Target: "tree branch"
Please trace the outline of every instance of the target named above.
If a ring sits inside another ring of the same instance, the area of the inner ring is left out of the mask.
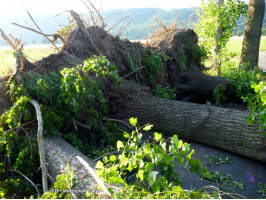
[[[38,123],[37,138],[39,150],[40,160],[41,163],[42,175],[43,191],[44,193],[48,191],[48,183],[47,176],[48,172],[46,164],[45,154],[44,150],[43,133],[43,124],[42,117],[39,104],[34,100],[31,100],[30,102],[34,107],[36,111],[37,119]],[[16,58],[15,69],[16,67],[15,72],[13,75],[15,79],[16,79],[18,83],[23,84],[23,79],[18,69],[20,68],[21,62],[20,58],[22,55],[21,48],[19,48],[18,51],[18,53]],[[25,88],[24,91],[25,95],[29,97],[30,96],[28,91]]]
[[[28,30],[32,31],[36,33],[45,36],[43,37],[47,37],[51,36],[49,37],[54,37],[54,41],[55,40],[58,38],[65,44],[66,44],[65,40],[58,34],[45,34],[34,29],[15,23],[12,23],[12,24]],[[59,50],[57,46],[52,42],[49,40],[57,50]]]
[[[0,32],[3,39],[8,42],[13,49],[16,49],[17,48],[15,44],[9,39],[1,28],[0,27]]]

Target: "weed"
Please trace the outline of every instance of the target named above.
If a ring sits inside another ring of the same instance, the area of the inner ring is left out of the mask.
[[[256,191],[258,194],[261,194],[261,199],[266,199],[266,184],[258,183],[257,187],[260,189]]]
[[[207,180],[208,180],[215,183],[220,183],[222,187],[223,186],[229,186],[232,188],[228,189],[233,192],[234,192],[234,189],[244,189],[244,186],[242,182],[233,181],[231,174],[224,175],[217,171],[208,171],[206,167],[201,170],[201,178]],[[223,190],[223,188],[219,188],[222,190]]]
[[[209,164],[210,166],[213,161],[216,165],[226,164],[227,163],[232,163],[232,161],[229,157],[217,156],[213,155],[209,157],[208,155],[204,156],[208,158],[207,162],[208,166]]]

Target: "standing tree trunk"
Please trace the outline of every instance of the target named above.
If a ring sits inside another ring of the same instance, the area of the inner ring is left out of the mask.
[[[222,34],[222,30],[220,26],[220,22],[219,18],[217,18],[217,22],[218,26],[216,31],[215,46],[213,56],[213,64],[215,68],[216,68],[218,72],[218,76],[221,76],[221,63],[217,61],[219,60],[217,59],[220,53],[221,47],[220,43],[220,39],[223,33]],[[218,0],[217,4],[218,8],[218,11],[223,4],[224,4],[224,0]]]
[[[241,57],[239,66],[240,65],[241,65],[249,62],[250,64],[247,68],[247,69],[251,69],[257,65],[258,65],[259,50],[261,34],[262,27],[263,23],[265,7],[265,0],[250,0],[249,2],[248,11],[248,15],[246,23],[243,41]]]

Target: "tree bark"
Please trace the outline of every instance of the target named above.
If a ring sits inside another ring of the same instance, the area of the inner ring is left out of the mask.
[[[62,172],[66,170],[67,165],[69,165],[71,170],[74,170],[74,174],[77,181],[77,185],[73,188],[73,193],[80,198],[82,198],[86,191],[95,192],[102,198],[105,196],[108,198],[111,198],[111,196],[104,185],[98,178],[94,172],[95,170],[95,162],[80,152],[61,138],[57,136],[50,136],[44,138],[44,143],[47,163],[49,174],[54,180],[56,180],[56,176],[61,174]],[[100,191],[99,192],[97,184],[104,190]]]
[[[195,142],[201,143],[219,148],[244,156],[266,162],[266,138],[262,134],[263,131],[258,128],[258,124],[248,125],[247,118],[248,112],[244,112],[232,109],[226,109],[200,104],[182,102],[157,98],[138,89],[137,86],[129,82],[124,82],[121,86],[116,88],[112,87],[106,88],[109,92],[109,97],[111,108],[117,109],[112,111],[115,115],[115,117],[122,119],[127,119],[131,117],[137,117],[140,124],[150,123],[154,125],[154,131],[159,131],[170,134],[176,134],[181,137],[188,139]]]
[[[246,22],[245,30],[243,40],[241,57],[239,66],[249,62],[250,64],[247,68],[247,69],[251,69],[258,65],[259,51],[261,34],[264,16],[265,6],[265,0],[251,0],[249,1],[248,12],[248,16]]]
[[[218,72],[218,76],[221,76],[221,63],[219,62],[218,61],[217,57],[219,56],[221,48],[220,41],[220,39],[223,33],[221,28],[220,26],[220,22],[219,18],[216,20],[218,25],[216,32],[215,42],[215,46],[213,56],[213,64],[215,68],[216,68]],[[223,4],[224,4],[224,0],[218,0],[217,5],[218,9],[218,11]]]

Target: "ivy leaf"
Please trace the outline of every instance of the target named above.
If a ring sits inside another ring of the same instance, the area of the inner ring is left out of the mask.
[[[137,139],[140,140],[141,140],[143,135],[140,133],[138,134],[137,135]]]
[[[124,132],[123,136],[128,139],[129,137],[130,139],[130,135],[126,132]]]
[[[177,146],[178,146],[179,140],[177,136],[178,135],[174,135],[171,140],[171,143],[176,145]]]
[[[142,180],[143,181],[145,177],[144,172],[146,171],[143,170],[139,170],[136,176],[138,179],[139,177],[141,181]]]
[[[98,161],[95,167],[95,168],[100,169],[102,169],[104,166],[102,162],[100,161]]]
[[[153,169],[154,165],[154,164],[150,162],[151,163],[148,163],[145,167],[146,172],[147,171],[151,171]]]
[[[162,136],[162,134],[157,133],[156,131],[154,134],[154,139],[157,141],[161,140]]]
[[[129,119],[130,124],[135,127],[137,124],[137,118],[132,117],[132,118]]]
[[[142,129],[146,131],[152,130],[150,129],[154,126],[152,125],[147,125]]]
[[[191,167],[190,166],[190,170],[192,173],[196,173],[199,172],[201,163],[202,162],[198,159],[193,159],[189,160],[189,163]]]
[[[126,154],[122,154],[122,156],[120,156],[120,160],[121,164],[126,166],[127,165],[129,160],[125,155]]]
[[[151,185],[151,188],[154,193],[156,193],[160,192],[160,189],[161,187],[159,183],[153,183],[155,184]]]
[[[121,147],[122,149],[124,146],[124,145],[121,141],[117,141],[117,147],[119,151]]]
[[[109,157],[109,160],[113,162],[116,161],[116,156],[112,155]]]
[[[158,173],[157,171],[153,171],[148,173],[148,177],[146,178],[147,182],[148,180],[149,186],[151,186],[155,183],[156,179],[156,177]]]
[[[182,190],[183,189],[179,186],[173,186],[172,189],[172,191],[176,193],[180,193]]]

